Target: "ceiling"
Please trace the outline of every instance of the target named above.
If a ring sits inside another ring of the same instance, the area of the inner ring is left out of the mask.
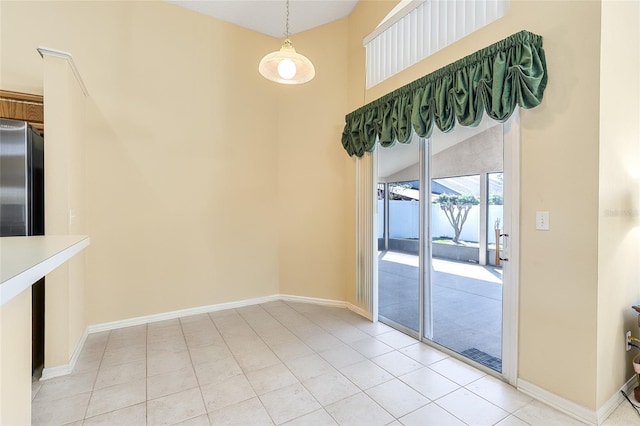
[[[286,0],[166,0],[167,2],[235,24],[268,35],[278,38],[284,38],[286,23]],[[289,30],[290,34],[301,32],[348,16],[359,0],[290,0]]]
[[[414,132],[412,142],[408,144],[403,144],[397,143],[391,148],[386,148],[378,147],[378,177],[383,179],[407,168],[417,164],[419,160],[419,148],[418,137]],[[455,130],[448,133],[444,133],[434,126],[432,138],[437,139],[437,144],[432,144],[431,154],[434,155],[468,139],[500,123],[489,118],[485,113],[482,120],[476,127],[471,127],[456,125]]]

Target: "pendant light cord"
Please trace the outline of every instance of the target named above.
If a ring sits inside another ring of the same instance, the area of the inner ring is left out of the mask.
[[[285,38],[288,39],[289,37],[289,0],[286,0],[286,31]]]
[[[285,0],[286,6],[286,29],[285,39],[279,51],[271,52],[263,57],[258,66],[258,70],[263,77],[274,82],[284,84],[300,84],[305,83],[311,80],[315,77],[315,68],[310,60],[302,54],[296,52],[289,38],[290,34],[289,29],[290,5],[290,0]]]

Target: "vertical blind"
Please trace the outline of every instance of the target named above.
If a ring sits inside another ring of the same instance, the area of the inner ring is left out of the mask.
[[[376,310],[374,304],[376,300],[373,293],[374,289],[375,259],[377,251],[377,237],[374,233],[374,221],[377,215],[377,190],[373,183],[376,175],[374,157],[370,154],[356,160],[356,183],[357,187],[356,214],[356,293],[357,305],[374,317]]]
[[[508,8],[508,0],[426,0],[387,27],[381,26],[365,39],[363,43],[366,49],[366,72],[367,89],[375,85],[478,29],[504,16]]]

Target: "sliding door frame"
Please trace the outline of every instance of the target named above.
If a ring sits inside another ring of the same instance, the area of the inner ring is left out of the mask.
[[[503,218],[505,231],[510,235],[504,239],[503,257],[509,259],[503,269],[502,322],[502,371],[500,375],[509,383],[516,386],[518,377],[518,338],[519,316],[519,236],[520,214],[520,110],[516,108],[511,118],[503,124],[504,186],[504,199],[509,201],[504,206]],[[422,272],[419,277],[419,323],[418,340],[432,345],[457,358],[469,360],[439,345],[431,340],[433,333],[433,322],[431,304],[431,229],[429,225],[431,218],[430,203],[427,202],[431,193],[431,139],[419,138],[420,150],[420,231],[421,241],[419,245],[420,268]],[[371,254],[373,258],[371,276],[371,318],[374,322],[378,320],[378,287],[377,224],[377,196],[376,198],[373,221],[369,222],[371,227],[368,231],[375,236],[376,247]],[[376,149],[371,155],[367,155],[358,161],[371,161],[369,178],[371,187],[377,194],[377,165],[378,157]],[[483,370],[495,375],[497,373],[485,366],[477,365]],[[357,217],[360,221],[362,212],[358,209]]]
[[[419,138],[420,168],[419,166],[420,192],[419,245],[419,266],[420,270],[419,281],[419,331],[420,341],[424,341],[425,337],[430,340],[433,335],[433,310],[431,304],[431,242],[432,240],[430,223],[431,219],[431,205],[430,201],[431,195],[431,181],[430,177],[431,163],[431,146],[430,139],[421,138]],[[429,320],[426,319],[428,315]]]
[[[518,376],[519,295],[519,257],[520,198],[520,121],[519,108],[516,108],[511,118],[503,124],[504,163],[503,172],[505,177],[503,185],[504,198],[510,202],[504,204],[503,218],[510,222],[504,224],[509,236],[505,238],[505,246],[503,252],[503,257],[508,258],[507,264],[503,269],[503,291],[502,302],[503,306],[502,323],[502,376],[508,382],[516,387]]]

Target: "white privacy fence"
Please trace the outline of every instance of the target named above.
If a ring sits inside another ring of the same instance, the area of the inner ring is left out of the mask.
[[[390,218],[389,229],[390,238],[415,239],[419,238],[419,201],[411,201],[389,200],[389,214]],[[454,237],[454,231],[445,214],[438,204],[431,204],[431,231],[432,237]],[[479,241],[480,206],[473,206],[470,211],[462,229],[460,240],[475,242]],[[503,225],[503,205],[488,205],[488,244],[495,243],[494,223],[498,217]],[[384,232],[384,200],[378,200],[378,236],[382,239]]]

